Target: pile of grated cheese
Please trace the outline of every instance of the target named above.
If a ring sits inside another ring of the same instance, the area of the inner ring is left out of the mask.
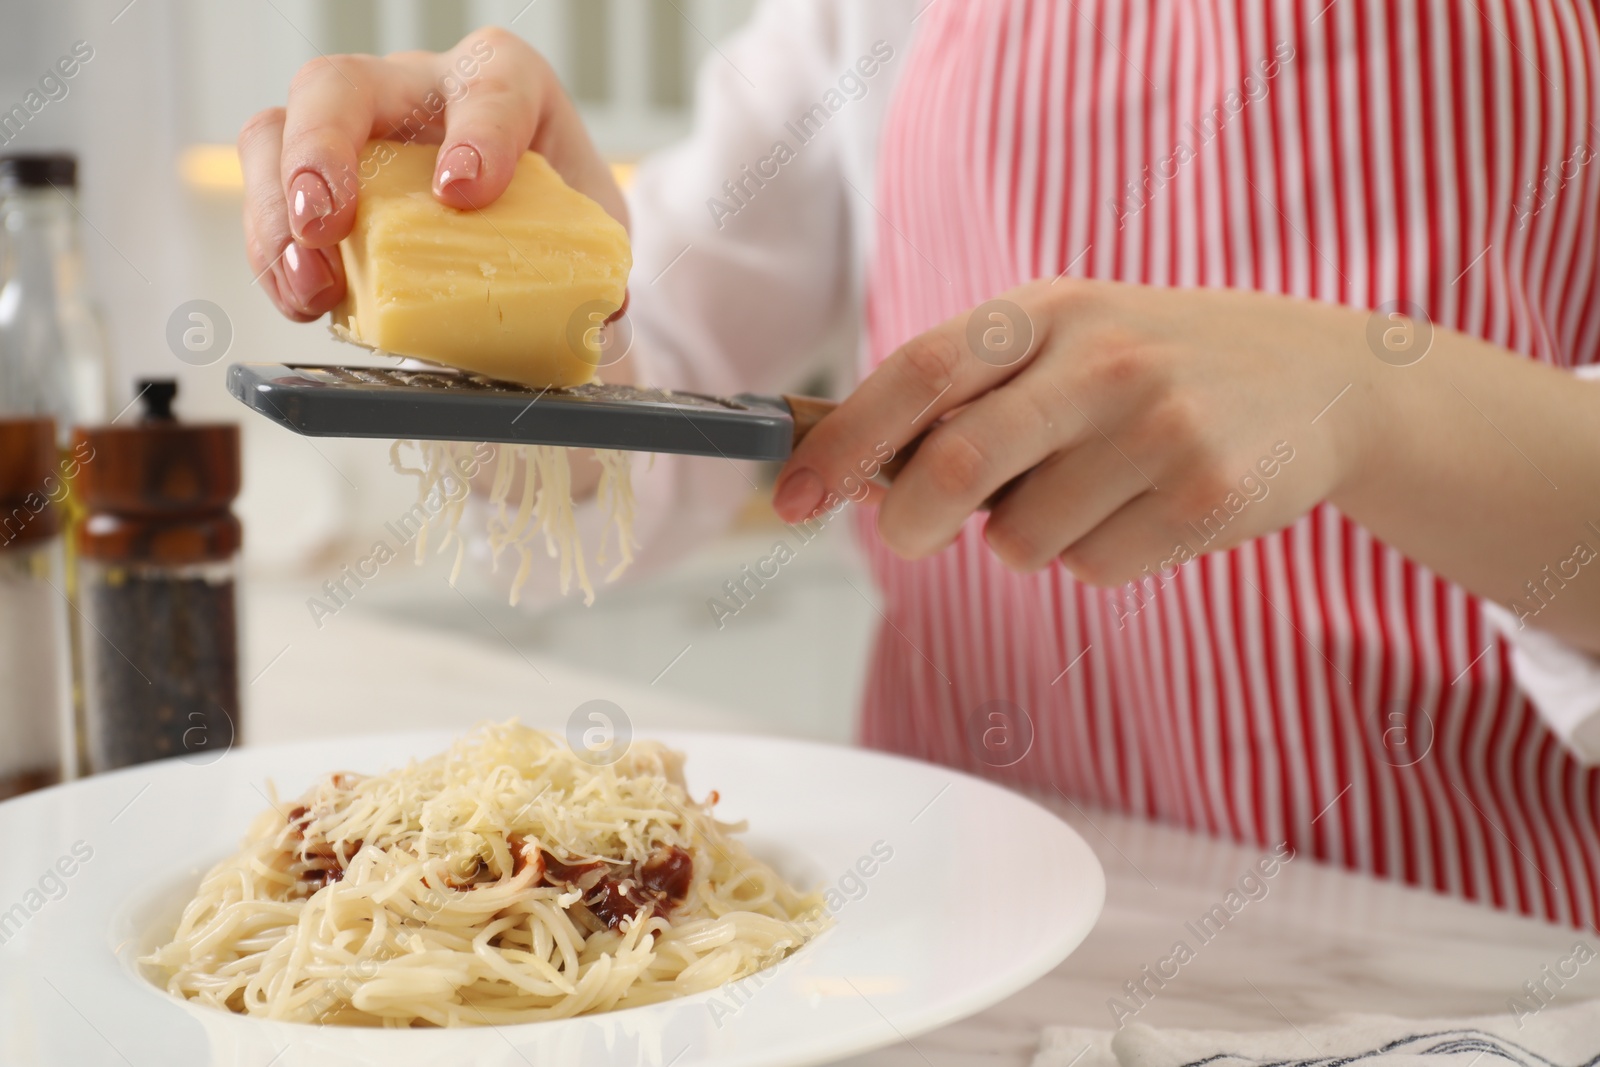
[[[693,846],[696,819],[710,819],[710,805],[693,802],[684,784],[681,756],[656,742],[636,741],[616,763],[599,767],[580,757],[559,739],[513,722],[480,726],[441,754],[394,771],[366,777],[340,773],[324,779],[309,796],[306,836],[324,839],[336,847],[349,842],[414,856],[430,869],[460,872],[480,863],[497,872],[509,872],[515,867],[506,838],[518,834],[561,858],[586,857],[641,863],[661,845]]]

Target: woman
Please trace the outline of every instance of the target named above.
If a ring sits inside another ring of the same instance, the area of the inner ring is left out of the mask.
[[[1503,2],[1010,0],[773,0],[707,63],[694,138],[642,168],[632,198],[634,355],[621,372],[655,384],[717,392],[775,387],[864,292],[865,374],[857,390],[797,450],[779,480],[774,504],[790,522],[835,505],[873,458],[928,434],[862,531],[886,602],[863,716],[865,742],[994,774],[1021,785],[1263,844],[1582,926],[1600,926],[1595,716],[1600,699],[1600,388],[1577,373],[1596,360],[1600,170],[1590,166],[1600,39],[1594,5],[1576,0]],[[252,264],[285,314],[305,321],[329,310],[344,286],[333,244],[349,229],[354,201],[339,185],[368,136],[391,136],[465,56],[493,54],[419,136],[441,144],[435,195],[458,208],[492,201],[529,145],[623,221],[631,215],[546,64],[512,35],[484,30],[444,56],[334,57],[303,69],[284,109],[262,112],[241,134]],[[660,466],[642,491],[676,494],[675,525],[659,500],[646,540],[684,543],[743,484],[728,464]]]

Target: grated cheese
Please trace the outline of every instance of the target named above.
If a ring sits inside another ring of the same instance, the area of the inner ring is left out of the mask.
[[[586,604],[592,604],[595,597],[574,515],[568,450],[560,447],[528,445],[474,445],[460,442],[396,441],[390,451],[394,470],[417,478],[419,504],[438,492],[446,504],[426,525],[444,529],[440,553],[454,543],[457,550],[449,581],[456,584],[464,559],[464,543],[457,530],[471,491],[472,478],[468,466],[480,448],[490,447],[494,454],[489,500],[488,540],[496,568],[505,548],[515,548],[519,561],[511,582],[510,603],[515,605],[532,571],[536,546],[542,538],[547,556],[557,561],[561,593],[567,595],[575,578]],[[598,499],[607,516],[597,559],[604,564],[611,531],[615,528],[619,558],[604,579],[614,581],[632,564],[637,546],[633,535],[634,513],[630,452],[597,449],[594,453],[602,468]],[[420,454],[420,466],[407,465],[400,456],[403,448],[409,446]],[[425,528],[417,543],[417,562],[424,559],[427,539]],[[520,485],[522,491],[514,513],[509,507],[512,491]]]

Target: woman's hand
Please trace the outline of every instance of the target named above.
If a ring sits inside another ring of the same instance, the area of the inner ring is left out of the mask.
[[[1003,489],[985,528],[986,541],[1005,565],[1025,572],[1059,559],[1082,581],[1111,586],[1281,528],[1336,491],[1360,459],[1362,435],[1351,421],[1322,416],[1335,404],[1369,392],[1375,359],[1365,342],[1367,314],[1303,301],[1240,291],[1160,289],[1063,279],[1030,283],[916,338],[891,356],[799,445],[779,482],[776,509],[789,522],[806,517],[883,442],[898,450],[927,430],[927,437],[881,499],[878,529],[889,548],[910,559],[943,549],[986,499]]]
[[[295,321],[311,321],[332,309],[344,297],[345,281],[336,244],[350,233],[360,192],[357,157],[370,138],[440,144],[432,191],[442,203],[461,209],[479,208],[497,199],[509,184],[517,158],[529,147],[543,154],[568,184],[596,200],[625,227],[628,222],[624,199],[548,63],[520,38],[504,30],[489,28],[474,32],[446,53],[406,52],[388,56],[342,55],[319,58],[301,68],[291,86],[286,107],[264,110],[247,121],[237,140],[245,181],[244,224],[250,265],[281,312]]]

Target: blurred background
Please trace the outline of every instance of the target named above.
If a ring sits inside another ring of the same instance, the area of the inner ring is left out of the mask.
[[[131,400],[136,377],[179,378],[181,418],[242,423],[245,485],[236,510],[245,524],[245,713],[268,714],[265,703],[294,699],[320,641],[356,616],[402,620],[507,655],[550,657],[736,716],[744,726],[843,740],[848,737],[876,613],[846,522],[835,524],[746,609],[719,631],[707,604],[743,566],[768,553],[783,529],[758,493],[727,535],[667,572],[602,587],[593,608],[577,600],[512,610],[479,559],[469,563],[456,591],[447,586],[449,558],[387,565],[350,606],[318,628],[305,601],[368,550],[386,522],[411,507],[415,484],[390,470],[387,443],[299,438],[246,414],[224,391],[228,362],[371,362],[370,355],[332,340],[324,324],[296,325],[279,318],[251,282],[239,222],[241,187],[233,139],[252,112],[281,102],[295,70],[320,53],[446,48],[475,26],[498,23],[521,35],[549,57],[582,109],[596,139],[625,184],[636,159],[682,136],[690,123],[695,69],[712,46],[750,16],[752,0],[121,0],[42,3],[0,0],[0,114],[19,102],[81,41],[93,55],[26,123],[0,129],[0,153],[70,150],[80,157],[78,219],[91,291],[103,320],[114,375],[113,412]],[[226,355],[206,367],[177,359],[167,341],[168,322],[180,305],[198,298],[221,307],[233,334]],[[840,351],[820,354],[819,365],[844,366],[854,328],[842,322]],[[838,385],[825,374],[795,385],[826,393]]]

